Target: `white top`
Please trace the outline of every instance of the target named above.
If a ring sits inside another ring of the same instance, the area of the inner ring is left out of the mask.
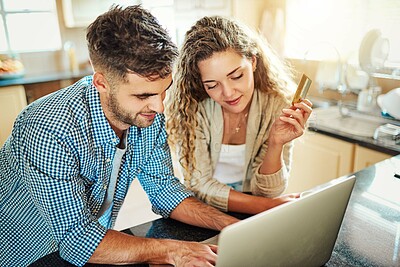
[[[246,146],[245,144],[239,145],[230,145],[222,144],[218,162],[217,162],[215,171],[213,177],[222,183],[229,184],[243,181],[245,174],[245,150]]]
[[[118,178],[119,171],[121,166],[122,160],[127,148],[127,137],[129,129],[123,132],[123,136],[120,143],[116,148],[116,152],[114,156],[113,165],[112,171],[108,188],[105,197],[104,201],[99,212],[97,216],[98,216],[100,224],[107,228],[111,228],[112,224],[112,218],[111,216],[113,204],[113,200],[115,192],[116,185]]]

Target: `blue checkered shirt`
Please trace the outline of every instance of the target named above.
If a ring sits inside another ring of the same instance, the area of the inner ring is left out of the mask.
[[[36,101],[23,110],[16,120],[12,133],[0,151],[0,266],[25,266],[49,253],[59,251],[61,257],[78,266],[84,265],[98,246],[107,231],[96,218],[104,200],[112,170],[113,159],[119,139],[110,126],[102,110],[97,90],[92,84],[92,76],[87,76],[71,86],[53,93]],[[186,190],[173,173],[170,152],[166,141],[165,120],[163,114],[157,114],[154,122],[150,127],[144,128],[130,127],[127,149],[122,159],[110,217],[113,225],[133,178],[138,178],[149,198],[155,213],[168,217],[172,210],[184,199],[194,194]]]

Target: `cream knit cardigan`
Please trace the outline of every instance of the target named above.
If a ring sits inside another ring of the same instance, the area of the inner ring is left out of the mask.
[[[258,172],[268,147],[268,138],[271,126],[274,121],[281,113],[281,109],[288,106],[281,97],[266,94],[255,89],[249,113],[246,134],[245,165],[246,171],[246,175],[243,181],[243,192],[250,192],[254,195],[259,195],[267,197],[275,197],[280,195],[287,187],[292,155],[293,142],[286,144],[283,149],[282,168],[274,174],[263,175]],[[196,130],[195,152],[196,164],[196,170],[190,176],[190,181],[185,184],[193,191],[199,199],[223,211],[227,211],[230,187],[214,179],[213,175],[218,161],[221,148],[223,133],[223,116],[221,106],[209,98],[199,104],[198,117],[198,126]],[[180,169],[185,176],[183,168]]]

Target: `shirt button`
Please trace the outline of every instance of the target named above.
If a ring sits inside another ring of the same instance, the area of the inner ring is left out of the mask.
[[[104,185],[103,188],[105,191],[107,189],[107,185]]]
[[[106,161],[108,163],[112,160],[109,158],[107,158]]]
[[[112,139],[113,142],[117,142],[117,139],[115,138]]]

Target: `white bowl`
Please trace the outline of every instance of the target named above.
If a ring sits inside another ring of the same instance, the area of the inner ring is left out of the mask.
[[[379,95],[377,99],[377,102],[382,111],[386,112],[390,115],[396,119],[400,119],[400,88],[395,88],[388,92],[389,93]]]

